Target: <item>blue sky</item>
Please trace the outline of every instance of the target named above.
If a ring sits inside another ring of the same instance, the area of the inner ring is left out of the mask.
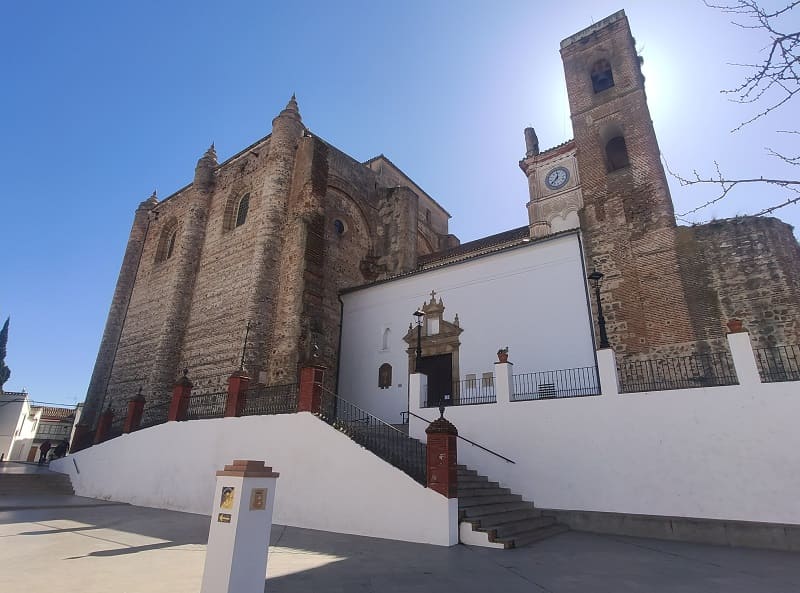
[[[151,2],[133,2],[16,2],[3,5],[0,27],[3,91],[0,95],[0,173],[4,182],[0,202],[0,317],[12,316],[7,361],[13,373],[5,390],[25,389],[38,401],[74,404],[85,396],[135,208],[156,189],[162,199],[191,181],[196,161],[213,140],[221,161],[268,133],[273,119],[295,91],[304,122],[311,130],[361,161],[383,152],[452,213],[451,230],[465,241],[526,224],[527,181],[517,165],[524,152],[523,127],[535,125],[543,149],[572,137],[558,44],[563,38],[624,7],[644,61],[647,94],[662,153],[674,170],[712,172],[715,159],[732,176],[775,176],[792,174],[766,155],[765,146],[796,153],[788,135],[776,135],[774,130],[795,129],[800,113],[798,101],[736,134],[729,132],[755,108],[731,103],[718,91],[735,85],[743,72],[728,63],[752,61],[767,41],[755,33],[730,26],[730,18],[697,2],[520,1],[292,2]],[[686,218],[697,222],[749,213],[786,199],[782,193],[754,185]],[[699,188],[681,188],[670,179],[676,212],[686,212],[714,196]],[[800,226],[800,206],[790,206],[775,213],[791,224]]]

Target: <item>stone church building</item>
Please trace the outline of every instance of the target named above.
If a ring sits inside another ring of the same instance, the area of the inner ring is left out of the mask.
[[[568,231],[579,236],[584,269],[603,272],[602,301],[611,346],[619,358],[670,356],[725,349],[726,321],[742,319],[756,346],[800,343],[800,248],[788,225],[774,218],[737,218],[688,227],[678,227],[647,103],[640,59],[623,10],[562,41],[561,46],[574,138],[547,150],[540,150],[534,129],[525,130],[526,153],[519,164],[529,183],[528,224],[463,245],[448,230],[449,213],[383,154],[362,164],[315,135],[303,122],[295,97],[274,120],[271,133],[220,164],[212,147],[199,159],[192,183],[160,201],[153,195],[138,206],[86,399],[85,417],[92,420],[107,405],[119,411],[140,388],[149,402],[168,402],[173,384],[186,367],[195,385],[221,385],[240,365],[257,384],[295,383],[299,366],[310,363],[338,369],[344,291],[459,262],[492,251],[541,242]],[[336,372],[326,374],[330,389],[336,390]],[[596,319],[596,302],[591,298],[591,319]]]

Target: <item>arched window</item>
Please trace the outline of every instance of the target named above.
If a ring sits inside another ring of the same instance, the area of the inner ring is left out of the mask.
[[[173,218],[166,223],[161,232],[156,250],[155,262],[161,262],[165,261],[171,257],[175,251],[177,240],[178,224],[176,219]]]
[[[385,350],[389,350],[390,338],[391,333],[390,328],[385,328],[383,333],[382,336],[382,345],[381,349],[385,351]]]
[[[614,82],[613,75],[610,63],[606,59],[601,59],[594,63],[591,70],[591,77],[593,89],[596,94],[614,86]]]
[[[241,199],[238,204],[235,223],[235,227],[238,227],[244,224],[246,220],[249,208],[249,204],[250,194],[246,193]]]
[[[605,148],[607,163],[607,167],[609,172],[618,170],[630,166],[629,157],[624,137],[620,135],[612,138],[607,142]]]
[[[383,363],[379,369],[379,389],[387,389],[391,387],[392,383],[392,366],[388,363]]]

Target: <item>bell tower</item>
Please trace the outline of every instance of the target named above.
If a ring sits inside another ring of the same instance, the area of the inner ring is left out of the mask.
[[[658,351],[660,346],[691,343],[695,337],[689,317],[677,256],[674,211],[646,98],[641,64],[624,10],[619,11],[562,41],[561,48],[574,136],[574,148],[580,179],[583,204],[580,214],[587,270],[597,269],[605,275],[602,299],[612,346],[619,355]]]

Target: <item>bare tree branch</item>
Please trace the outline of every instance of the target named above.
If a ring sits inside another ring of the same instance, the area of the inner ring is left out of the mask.
[[[775,111],[800,94],[800,31],[785,32],[782,25],[789,24],[795,29],[796,23],[784,23],[779,20],[800,5],[800,0],[791,0],[784,7],[769,11],[762,8],[757,0],[736,0],[730,3],[718,4],[704,0],[706,6],[734,16],[733,24],[741,29],[754,30],[767,34],[769,41],[764,48],[764,58],[754,63],[733,65],[748,70],[740,85],[720,92],[735,96],[730,100],[745,104],[758,103],[765,106],[754,115],[734,128],[735,132]],[[739,185],[764,184],[774,186],[800,196],[800,179],[755,177],[749,178],[728,178],[722,173],[718,162],[714,161],[716,175],[702,176],[695,169],[690,176],[683,176],[672,171],[664,159],[665,168],[682,186],[699,185],[716,185],[721,190],[716,197],[686,212],[675,215],[678,220],[691,223],[685,218],[724,199]],[[767,153],[787,165],[800,166],[800,155],[792,156],[767,147]],[[754,215],[758,216],[768,214],[786,206],[799,203],[800,197],[789,196],[784,202],[762,209]],[[780,134],[799,134],[797,130],[778,130]]]
[[[739,0],[732,4],[715,4],[704,0],[706,6],[746,19],[747,23],[732,21],[734,25],[744,29],[753,29],[767,32],[769,36],[769,44],[765,47],[766,55],[760,63],[746,64],[732,64],[749,70],[743,81],[736,87],[721,91],[726,94],[735,95],[732,100],[742,103],[766,102],[766,107],[733,129],[734,132],[763,117],[784,105],[800,92],[800,31],[789,32],[779,31],[776,21],[800,5],[800,0],[793,1],[781,9],[769,12],[764,9],[754,0]]]

